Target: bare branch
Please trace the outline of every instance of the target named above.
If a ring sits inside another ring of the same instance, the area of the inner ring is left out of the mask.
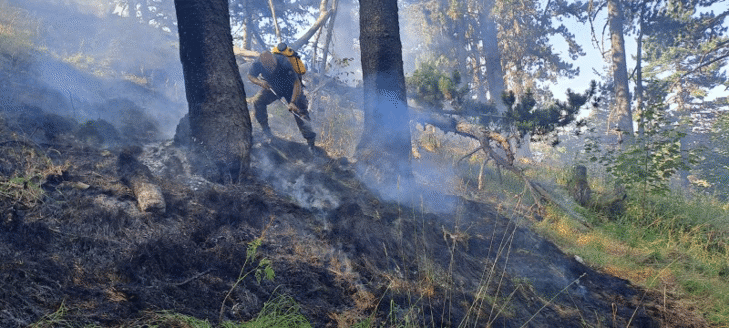
[[[277,19],[274,6],[273,4],[273,0],[269,0],[268,2],[272,15],[272,17],[275,29],[276,36],[278,40],[278,42],[282,42],[282,40],[280,30],[277,21]]]
[[[331,11],[322,12],[316,22],[312,25],[306,33],[292,44],[290,46],[291,48],[296,49],[300,49],[303,45],[307,43],[308,41],[316,32],[327,20],[331,16]]]

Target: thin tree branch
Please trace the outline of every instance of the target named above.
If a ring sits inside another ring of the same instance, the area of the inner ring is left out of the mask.
[[[269,0],[268,2],[272,15],[272,17],[275,29],[276,36],[278,40],[279,44],[282,40],[280,30],[277,21],[277,19],[274,6],[273,4],[273,0]]]
[[[321,14],[317,20],[309,29],[305,34],[289,46],[293,49],[300,49],[303,45],[307,43],[308,41],[316,32],[327,20],[331,16],[331,11],[327,11]]]
[[[328,58],[329,50],[333,34],[333,30],[337,14],[338,0],[333,0],[332,3],[331,10],[332,14],[329,20],[325,44],[323,48],[323,56],[320,70],[321,74],[326,74],[326,63]]]
[[[716,62],[724,59],[729,58],[729,53],[725,54],[715,58],[692,69],[682,74],[673,82],[671,86],[668,90],[672,90],[685,78],[689,75],[694,73],[699,70]]]

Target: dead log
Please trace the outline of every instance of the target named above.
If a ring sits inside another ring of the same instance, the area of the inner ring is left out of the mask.
[[[520,177],[524,182],[526,187],[530,192],[536,205],[542,209],[541,199],[548,199],[549,194],[545,192],[542,187],[528,179],[521,168],[514,166],[514,154],[508,141],[508,139],[498,132],[492,131],[482,126],[462,121],[456,124],[456,130],[462,134],[469,136],[479,141],[480,145],[478,148],[461,158],[458,162],[476,153],[477,151],[482,150],[486,153],[487,157],[494,161],[496,165],[510,171]],[[495,152],[491,146],[491,141],[495,141],[502,149],[506,153],[506,158]]]
[[[506,161],[512,166],[515,159],[515,156],[507,137],[504,136],[500,133],[487,129],[482,126],[462,121],[457,123],[456,128],[457,131],[472,137],[482,143],[490,144],[490,141],[495,141],[502,149],[506,155]]]
[[[585,218],[575,212],[550,193],[549,190],[540,184],[531,180],[525,175],[524,170],[514,165],[514,157],[508,138],[495,131],[491,131],[480,125],[469,123],[462,120],[456,120],[453,116],[453,114],[441,112],[424,112],[416,111],[414,114],[414,120],[422,124],[429,124],[441,129],[445,132],[450,132],[474,139],[480,142],[478,147],[459,159],[459,162],[482,150],[486,155],[486,160],[493,160],[500,174],[500,167],[510,171],[519,177],[524,181],[526,187],[530,192],[537,207],[543,208],[542,201],[543,199],[558,207],[564,212],[576,219],[589,229],[591,229]],[[506,158],[492,149],[491,142],[492,140],[506,153]]]
[[[304,46],[314,34],[329,18],[332,14],[332,11],[326,11],[321,13],[317,20],[312,25],[301,37],[289,45],[293,49],[297,50]],[[254,58],[258,57],[260,53],[255,51],[234,46],[234,55],[243,57]],[[272,14],[274,17],[274,22],[276,22],[275,11],[271,5]],[[276,26],[276,30],[279,41],[281,40],[277,25]],[[257,39],[259,43],[263,42],[258,35]],[[254,30],[250,32],[257,36]],[[265,48],[266,48],[266,44],[260,44]]]
[[[138,161],[137,157],[142,151],[141,147],[128,147],[121,151],[118,160],[118,173],[122,180],[133,192],[141,211],[146,212],[164,213],[166,208],[166,203],[160,187],[154,183],[154,178],[148,167]]]

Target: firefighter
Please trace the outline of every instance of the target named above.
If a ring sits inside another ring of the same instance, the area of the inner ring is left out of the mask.
[[[307,110],[308,102],[303,92],[301,77],[306,71],[303,63],[296,53],[284,43],[280,43],[271,51],[264,51],[252,65],[248,74],[248,80],[262,88],[251,100],[255,111],[255,117],[267,138],[273,137],[268,121],[267,106],[275,101],[285,98],[288,109],[293,115],[298,127],[312,153],[316,151],[314,144],[316,135],[311,128],[310,118]]]

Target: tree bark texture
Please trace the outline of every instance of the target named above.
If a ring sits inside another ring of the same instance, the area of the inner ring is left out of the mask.
[[[623,8],[621,0],[608,0],[608,7],[609,25],[611,36],[612,70],[615,98],[615,102],[611,117],[615,123],[615,127],[628,137],[632,136],[634,131],[632,122],[631,99],[629,88],[629,83],[627,69],[623,28],[624,24]],[[613,129],[613,124],[608,128]]]
[[[189,111],[189,120],[193,149],[199,156],[200,161],[196,166],[208,179],[227,181],[235,181],[248,170],[250,160],[251,138],[251,122],[245,98],[245,93],[234,55],[227,0],[175,0],[180,42],[180,56],[182,64]]]
[[[377,180],[382,181],[387,179],[408,178],[412,176],[410,161],[411,142],[409,127],[409,117],[406,99],[406,90],[402,56],[402,48],[399,29],[397,0],[360,0],[360,40],[364,95],[364,132],[357,147],[358,162],[377,172]]]

